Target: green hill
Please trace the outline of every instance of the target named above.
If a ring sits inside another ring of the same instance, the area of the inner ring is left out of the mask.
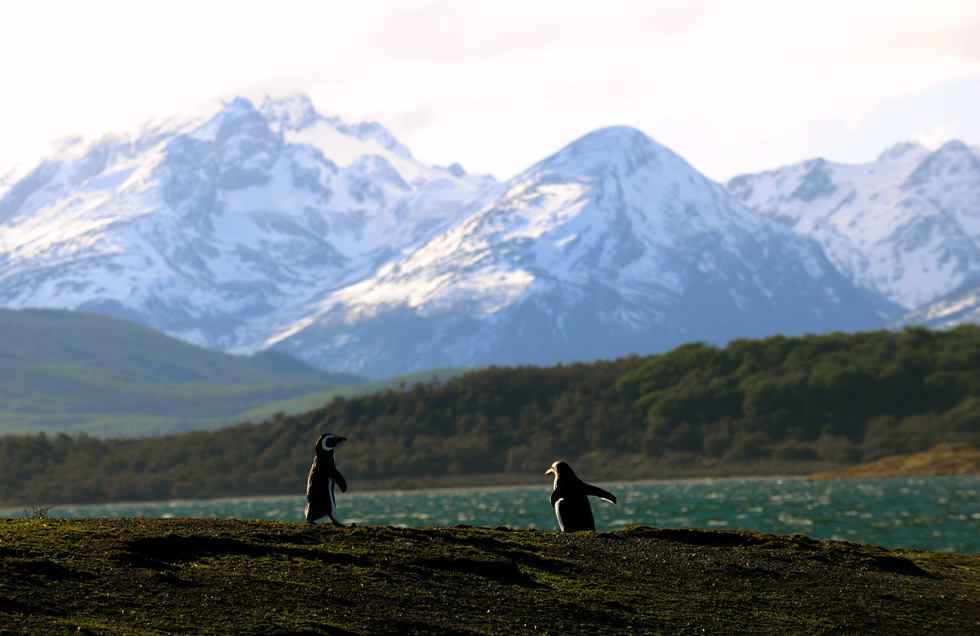
[[[367,379],[349,374],[331,374],[310,366],[285,353],[267,352],[239,357],[204,349],[125,321],[85,313],[49,310],[0,310],[0,434],[46,431],[86,432],[108,436],[126,436],[215,427],[243,421],[242,414],[275,403],[365,383]]]
[[[264,384],[301,381],[346,385],[364,382],[364,378],[348,374],[330,374],[308,365],[285,353],[264,352],[251,356],[237,357],[195,346],[133,323],[89,313],[52,310],[0,310],[0,363],[4,367],[49,367],[64,366],[106,371],[136,380],[167,384],[204,381],[220,384]]]

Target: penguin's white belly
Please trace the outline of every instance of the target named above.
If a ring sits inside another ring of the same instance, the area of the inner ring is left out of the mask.
[[[335,480],[332,478],[328,478],[328,489],[329,497],[330,515],[336,510],[335,485]]]
[[[562,520],[562,516],[560,508],[564,500],[560,499],[555,503],[554,507],[557,519],[559,524],[560,530],[564,532],[565,530],[564,524]]]

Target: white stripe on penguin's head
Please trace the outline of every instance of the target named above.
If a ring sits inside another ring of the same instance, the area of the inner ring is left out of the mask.
[[[342,442],[346,441],[346,438],[334,435],[335,434],[328,434],[322,437],[321,446],[324,450],[329,451],[333,450],[334,448]]]

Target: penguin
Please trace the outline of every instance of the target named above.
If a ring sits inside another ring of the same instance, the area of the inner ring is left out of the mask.
[[[348,439],[328,433],[319,437],[316,443],[316,454],[308,477],[307,494],[307,504],[305,508],[305,516],[308,523],[312,523],[325,516],[329,518],[334,525],[340,526],[344,525],[335,518],[336,502],[334,491],[335,485],[340,487],[341,492],[346,492],[347,486],[345,479],[337,469],[334,448]]]
[[[563,461],[556,461],[545,474],[554,474],[554,489],[551,495],[550,500],[555,509],[560,528],[562,532],[595,531],[595,524],[591,507],[588,498],[589,494],[606,500],[613,504],[617,503],[616,497],[607,491],[586,483],[579,479],[569,465]]]

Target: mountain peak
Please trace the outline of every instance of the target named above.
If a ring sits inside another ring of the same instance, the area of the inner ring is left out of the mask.
[[[591,174],[604,173],[611,169],[619,170],[623,175],[630,175],[641,167],[649,165],[660,165],[667,157],[677,157],[674,154],[641,131],[628,126],[612,126],[593,131],[574,141],[554,155],[544,160],[537,167],[560,168],[564,172]]]
[[[298,131],[302,130],[314,124],[320,117],[308,95],[301,93],[277,100],[266,95],[259,110],[270,123],[278,122],[284,129]]]
[[[649,140],[649,137],[641,131],[631,126],[625,125],[616,125],[597,129],[581,137],[579,141],[594,140],[602,140],[608,143],[620,142],[625,143],[631,143],[637,140]]]
[[[229,103],[224,104],[223,108],[209,120],[195,130],[190,136],[200,141],[212,141],[220,140],[225,138],[244,126],[253,126],[257,125],[261,128],[267,128],[265,120],[249,99],[237,97]]]
[[[957,153],[970,152],[970,147],[960,140],[950,140],[941,145],[939,149],[935,152],[948,154]]]
[[[975,184],[980,173],[980,154],[959,140],[953,140],[945,143],[934,152],[928,155],[908,178],[904,184],[906,188],[915,189],[931,182],[938,181],[944,183],[947,189],[952,184],[966,178]]]
[[[917,142],[900,142],[881,153],[877,159],[880,162],[887,162],[905,158],[913,158],[917,156],[921,157],[926,155],[930,151]]]
[[[661,148],[651,138],[638,129],[628,126],[611,126],[598,129],[587,134],[574,141],[567,147],[580,152],[584,151],[605,153],[628,152],[642,146],[650,149]]]
[[[240,97],[235,97],[231,102],[224,103],[221,109],[211,120],[218,119],[233,120],[251,116],[258,113],[252,101],[246,98]]]

